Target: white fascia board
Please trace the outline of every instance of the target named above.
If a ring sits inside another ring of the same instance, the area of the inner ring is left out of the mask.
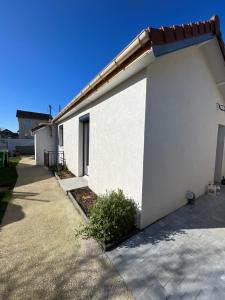
[[[153,52],[151,48],[150,50],[146,52],[137,59],[122,70],[102,86],[96,91],[83,101],[68,112],[55,122],[57,124],[61,123],[64,120],[87,105],[96,100],[126,80],[139,72],[145,68],[155,60],[155,57]]]

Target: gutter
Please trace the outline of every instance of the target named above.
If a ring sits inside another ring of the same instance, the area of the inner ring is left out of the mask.
[[[64,115],[97,90],[113,77],[145,52],[156,46],[165,46],[165,44],[170,44],[184,40],[198,37],[210,33],[216,36],[222,53],[225,60],[225,48],[220,29],[220,22],[218,16],[214,16],[209,21],[186,24],[178,26],[162,27],[160,29],[152,28],[148,28],[144,30],[107,66],[63,109],[52,121],[53,123],[59,120]]]
[[[120,71],[126,66],[124,63],[133,56],[137,56],[134,54],[138,53],[137,57],[134,57],[134,59],[141,55],[141,54],[147,50],[146,45],[148,41],[150,41],[149,31],[150,30],[146,29],[139,34],[120,54],[95,77],[68,105],[53,119],[53,122],[57,121],[61,117],[71,109],[83,100],[88,97],[91,93],[95,91],[103,84]]]

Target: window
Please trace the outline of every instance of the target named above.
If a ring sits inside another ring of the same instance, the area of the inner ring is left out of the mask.
[[[29,119],[25,119],[24,122],[24,127],[26,128],[30,128],[30,120]]]
[[[59,128],[59,146],[63,146],[63,125],[60,125]]]

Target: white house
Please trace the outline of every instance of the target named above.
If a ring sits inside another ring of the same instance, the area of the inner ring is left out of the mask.
[[[208,21],[179,26],[163,27],[159,29],[149,28],[143,31],[54,118],[52,124],[35,130],[36,164],[43,164],[43,150],[63,151],[67,166],[75,175],[88,177],[88,186],[96,193],[103,193],[108,190],[122,189],[126,196],[134,199],[140,211],[139,227],[143,228],[185,204],[185,195],[188,190],[192,191],[198,196],[204,193],[209,182],[220,181],[225,172],[223,163],[225,122],[224,104],[225,88],[224,45],[220,30],[219,18],[215,16]],[[52,140],[49,138],[52,126],[57,128],[58,138],[51,135]]]

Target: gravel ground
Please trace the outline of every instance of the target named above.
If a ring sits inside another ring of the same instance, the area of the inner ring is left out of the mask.
[[[13,199],[8,207],[3,220],[0,236],[0,299],[6,300],[11,299],[22,300],[31,299],[112,299],[133,299],[122,280],[96,242],[92,240],[83,240],[75,238],[75,227],[82,222],[80,217],[69,200],[61,190],[55,178],[45,168],[34,165],[34,161],[30,156],[21,160],[17,168],[19,176],[13,194]]]

